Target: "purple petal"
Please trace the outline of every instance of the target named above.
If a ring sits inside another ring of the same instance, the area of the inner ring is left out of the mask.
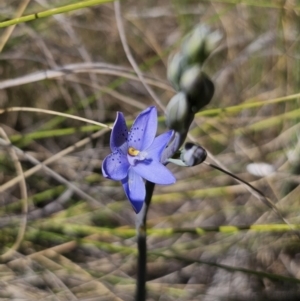
[[[122,181],[123,187],[127,197],[132,205],[136,213],[139,213],[143,205],[145,198],[145,185],[141,176],[140,176],[136,173],[130,168],[128,173],[128,177],[126,178]]]
[[[129,167],[130,166],[128,160],[127,161],[127,156],[122,153],[121,150],[117,150],[109,155],[105,158],[102,164],[102,173],[104,177],[109,178],[113,180],[119,181],[122,180],[127,176]]]
[[[128,153],[127,152],[127,143],[128,131],[123,113],[119,112],[117,112],[117,116],[114,124],[113,127],[110,138],[110,147],[112,151],[113,152],[117,150],[117,149],[121,149],[124,154]]]
[[[176,180],[172,173],[162,164],[160,162],[152,160],[153,161],[147,160],[139,162],[136,165],[131,167],[135,172],[143,178],[149,181],[157,184],[166,185],[172,184],[176,182]]]
[[[130,131],[128,138],[128,146],[136,149],[141,151],[149,147],[152,143],[155,137],[157,129],[157,112],[156,107],[152,106],[140,113],[134,122]]]
[[[170,140],[173,134],[173,131],[171,130],[167,132],[162,134],[155,138],[152,144],[151,145],[146,151],[148,155],[146,156],[156,161],[161,161],[161,156],[163,151]]]

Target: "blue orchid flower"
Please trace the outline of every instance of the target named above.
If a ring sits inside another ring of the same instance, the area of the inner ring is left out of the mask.
[[[128,132],[124,116],[121,112],[118,112],[111,134],[110,141],[110,146],[112,153],[105,158],[102,165],[102,172],[104,177],[117,181],[121,181],[127,197],[131,203],[136,213],[139,213],[143,206],[146,192],[145,191],[144,179],[157,184],[167,185],[175,183],[176,179],[173,175],[160,161],[162,153],[173,135],[173,131],[171,130],[155,138],[157,127],[157,110],[153,105],[140,113],[134,122],[130,131]]]

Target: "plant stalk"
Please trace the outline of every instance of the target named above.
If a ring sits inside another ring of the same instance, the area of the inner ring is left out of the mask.
[[[151,202],[152,197],[155,185],[153,182],[146,181],[145,185],[146,191],[145,204],[145,208],[144,213],[141,224],[137,228],[137,241],[138,249],[137,272],[137,278],[136,301],[146,301],[146,289],[147,267],[147,246],[146,242],[147,236],[147,229],[146,225],[148,209]]]

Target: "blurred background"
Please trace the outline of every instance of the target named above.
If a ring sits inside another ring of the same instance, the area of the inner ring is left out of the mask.
[[[179,50],[185,36],[201,23],[222,34],[222,39],[203,67],[215,84],[215,95],[210,104],[196,115],[188,138],[202,145],[209,153],[208,161],[223,167],[259,188],[277,207],[290,224],[299,224],[300,143],[299,128],[300,45],[299,41],[300,3],[295,0],[234,1],[150,0],[144,1],[122,0],[121,13],[128,46],[148,85],[155,91],[159,104],[149,94],[134,71],[122,47],[113,3],[106,3],[17,25],[10,34],[5,28],[0,30],[0,109],[23,107],[36,108],[37,113],[21,110],[0,114],[0,300],[134,300],[136,268],[135,214],[126,198],[120,183],[105,179],[101,174],[101,162],[109,152],[109,129],[65,117],[46,114],[38,110],[48,110],[69,114],[112,125],[117,111],[122,111],[130,123],[146,106],[157,105],[159,113],[159,133],[166,130],[163,109],[175,93],[166,76],[169,55]],[[277,214],[252,192],[229,176],[205,165],[187,168],[169,164],[177,179],[176,185],[156,187],[148,218],[148,300],[170,301],[179,300],[195,301],[250,300],[300,300],[300,237],[296,230],[292,231]],[[39,0],[1,0],[0,5],[0,22],[21,16],[71,4],[77,1]]]

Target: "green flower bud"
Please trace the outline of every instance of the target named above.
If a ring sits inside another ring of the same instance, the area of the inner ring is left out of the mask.
[[[183,53],[188,57],[189,63],[197,63],[202,64],[216,47],[220,41],[222,37],[221,32],[217,31],[212,32],[208,26],[204,25],[198,25],[195,29],[187,38],[183,46]]]
[[[180,159],[187,165],[185,166],[194,166],[202,163],[206,159],[207,155],[207,153],[205,149],[200,146],[200,145],[188,142],[189,143],[186,143],[181,153]]]
[[[187,57],[183,55],[179,52],[169,57],[168,63],[167,74],[168,79],[171,83],[177,92],[178,91],[180,90],[180,79],[182,74],[187,67]]]
[[[188,101],[185,93],[181,92],[178,93],[172,97],[166,108],[166,123],[167,127],[181,133],[186,132],[187,132],[191,123],[193,119],[194,115],[191,110],[190,105]]]
[[[186,70],[182,75],[180,82],[180,89],[186,93],[193,112],[196,113],[210,102],[213,96],[214,92],[214,85],[207,75],[202,71],[199,65],[194,65]]]

